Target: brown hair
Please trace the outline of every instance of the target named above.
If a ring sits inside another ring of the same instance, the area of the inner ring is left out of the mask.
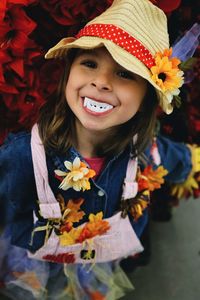
[[[68,54],[66,58],[66,68],[60,82],[57,92],[50,100],[45,103],[40,112],[38,123],[40,136],[43,142],[46,151],[52,149],[59,153],[65,153],[70,147],[75,145],[76,136],[75,125],[75,117],[68,105],[65,96],[65,89],[71,66],[78,50],[79,49],[72,49]],[[156,108],[158,104],[158,98],[152,84],[148,83],[147,92],[141,106],[140,111],[137,112],[135,116],[125,123],[115,127],[115,130],[107,140],[95,149],[98,156],[108,156],[117,154],[125,149],[133,140],[133,136],[137,135],[137,140],[134,145],[133,150],[133,154],[137,153],[138,154],[142,153],[153,136],[156,118]]]

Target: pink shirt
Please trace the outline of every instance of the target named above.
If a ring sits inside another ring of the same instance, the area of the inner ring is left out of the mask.
[[[87,162],[91,169],[93,169],[96,173],[95,178],[94,176],[94,180],[98,175],[99,177],[99,175],[104,167],[105,163],[105,157],[96,157],[92,158],[85,158],[83,159]]]

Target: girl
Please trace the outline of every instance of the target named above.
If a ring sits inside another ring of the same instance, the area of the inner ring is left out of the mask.
[[[147,210],[150,192],[162,184],[164,175],[167,180],[177,183],[186,180],[192,169],[192,159],[197,152],[182,144],[171,143],[166,139],[160,138],[152,143],[155,124],[156,109],[158,102],[166,113],[172,112],[175,99],[183,82],[183,73],[179,68],[180,61],[172,55],[172,51],[169,47],[166,18],[163,12],[147,0],[116,0],[108,10],[90,22],[73,38],[64,39],[48,51],[45,58],[62,57],[67,63],[56,97],[45,104],[41,111],[38,121],[34,126],[31,133],[20,133],[10,136],[0,150],[0,164],[1,170],[0,197],[7,205],[7,226],[1,240],[2,247],[1,264],[6,267],[1,269],[1,275],[4,287],[1,291],[16,299],[77,299],[117,299],[124,295],[125,290],[132,290],[132,285],[118,266],[119,259],[143,251],[139,238],[147,222],[148,216]]]

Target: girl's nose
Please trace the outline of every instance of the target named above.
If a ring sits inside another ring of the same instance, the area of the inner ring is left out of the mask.
[[[109,75],[110,74],[102,73],[104,74],[99,74],[92,80],[91,85],[95,87],[99,90],[110,91],[112,90],[112,86],[111,79]]]

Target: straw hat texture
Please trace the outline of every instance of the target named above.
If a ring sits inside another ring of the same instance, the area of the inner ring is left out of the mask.
[[[160,102],[160,105],[167,114],[171,113],[173,109],[171,101],[166,95],[162,88],[152,79],[151,67],[155,64],[155,56],[157,52],[162,52],[166,49],[169,49],[169,39],[167,27],[167,19],[163,11],[156,6],[152,4],[150,0],[114,0],[113,4],[103,13],[91,21],[80,31],[76,37],[68,37],[63,39],[46,53],[45,58],[55,58],[65,56],[70,48],[92,49],[92,48],[105,46],[115,61],[126,69],[139,75],[149,81],[155,88],[158,94]]]

